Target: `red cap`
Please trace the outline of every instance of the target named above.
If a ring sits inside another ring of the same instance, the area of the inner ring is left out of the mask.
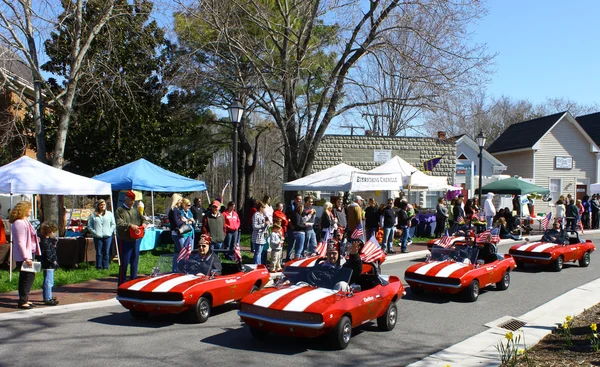
[[[216,206],[217,208],[221,206],[221,202],[217,201],[219,200],[214,200],[211,205],[212,206]]]
[[[130,198],[135,200],[136,196],[134,192],[132,190],[128,190],[125,195]]]

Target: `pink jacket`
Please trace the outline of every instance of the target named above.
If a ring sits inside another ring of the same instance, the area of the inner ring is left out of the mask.
[[[238,215],[235,210],[230,213],[229,211],[225,211],[222,213],[224,217],[224,228],[226,232],[233,232],[238,230],[240,226],[240,220]]]
[[[19,219],[12,223],[11,231],[13,240],[13,257],[14,261],[24,261],[27,259],[32,259],[32,254],[42,255],[39,245],[39,240],[35,231],[27,219]]]

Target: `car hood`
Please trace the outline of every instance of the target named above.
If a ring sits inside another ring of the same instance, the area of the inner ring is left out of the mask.
[[[247,296],[242,299],[241,303],[276,310],[295,312],[315,312],[320,313],[330,306],[341,300],[346,298],[346,296],[334,290],[305,285],[300,286],[296,285],[274,288],[269,288],[254,293]]]
[[[538,253],[550,252],[554,249],[558,247],[562,247],[561,245],[553,243],[541,242],[542,241],[531,242],[530,243],[514,245],[509,251],[518,251]]]
[[[193,275],[177,273],[172,273],[168,274],[165,274],[154,277],[142,277],[127,282],[119,286],[119,290],[137,291],[158,293],[177,292],[181,292],[196,284],[206,282],[217,280],[219,278],[210,279]]]
[[[473,265],[450,261],[432,261],[428,262],[423,262],[412,266],[407,269],[404,276],[412,275],[413,274],[422,276],[442,278],[460,278],[469,271],[473,269]]]

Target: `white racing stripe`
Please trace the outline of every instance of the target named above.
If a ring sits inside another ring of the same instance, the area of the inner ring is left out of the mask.
[[[170,275],[171,274],[163,274],[163,275],[156,277],[149,278],[145,280],[139,282],[129,287],[128,290],[132,290],[136,291],[140,290],[145,286],[152,282]]]
[[[419,274],[423,275],[432,268],[441,263],[436,261],[437,262],[432,262],[421,267],[414,272],[417,274]]]
[[[316,258],[308,264],[307,263],[306,267],[311,267],[315,266],[316,263],[319,258],[318,257]]]
[[[535,242],[531,243],[528,243],[520,246],[515,250],[520,251],[525,251],[528,247],[533,246],[540,244],[540,242]]]
[[[294,291],[302,287],[298,286],[291,286],[291,287],[275,291],[258,299],[258,300],[254,302],[254,305],[262,307],[268,307],[276,301],[285,295]]]
[[[169,291],[176,286],[188,281],[195,279],[197,279],[197,277],[193,275],[185,275],[175,278],[171,279],[167,281],[155,288],[152,292],[167,292]]]
[[[294,267],[298,267],[307,259],[303,259],[295,261],[289,265],[288,266]]]
[[[303,294],[297,297],[293,300],[287,305],[282,310],[287,311],[301,312],[316,302],[329,296],[336,293],[335,291],[321,288],[318,288]]]
[[[438,272],[435,276],[436,277],[443,277],[445,278],[455,271],[462,268],[466,266],[468,266],[462,263],[454,263],[445,267]]]
[[[553,247],[557,245],[553,243],[546,243],[548,244],[544,244],[540,245],[532,250],[531,252],[542,252],[547,249]]]

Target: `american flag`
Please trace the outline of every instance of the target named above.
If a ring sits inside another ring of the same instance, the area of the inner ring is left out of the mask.
[[[488,238],[490,243],[497,243],[500,241],[499,232],[499,228],[494,228],[491,230],[487,230],[479,234],[476,240],[476,243],[484,243],[488,242]]]
[[[240,245],[241,244],[237,243],[234,248],[234,257],[235,261],[239,262],[240,264],[242,261],[242,256],[241,252]]]
[[[191,242],[189,245],[185,246],[183,246],[178,256],[177,261],[178,262],[182,260],[186,260],[190,258],[189,257],[192,251],[191,246],[192,248]]]
[[[450,248],[452,245],[452,239],[449,235],[447,229],[445,233],[440,239],[437,244],[439,246],[445,248]]]
[[[326,257],[327,251],[327,244],[330,239],[331,235],[330,229],[328,228],[322,240],[318,245],[316,249],[316,252],[319,257]]]
[[[381,264],[386,260],[386,253],[382,250],[380,245],[376,239],[374,234],[365,244],[360,255],[362,262],[373,262],[377,261]]]
[[[544,230],[547,230],[550,226],[550,224],[552,216],[552,212],[550,212],[542,219],[541,223]]]
[[[456,218],[456,222],[458,223],[462,223],[465,222],[464,218],[460,215]]]
[[[358,223],[358,225],[351,235],[351,239],[362,239],[363,235],[364,235],[362,225],[362,223]]]

